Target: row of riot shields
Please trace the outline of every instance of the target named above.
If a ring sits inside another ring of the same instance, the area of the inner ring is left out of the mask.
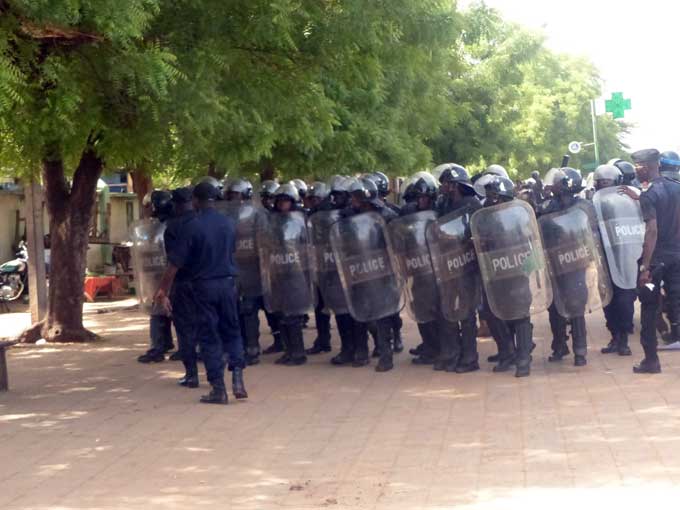
[[[338,211],[319,211],[307,219],[299,212],[270,214],[250,203],[226,205],[219,210],[236,221],[237,235],[236,261],[239,267],[239,287],[243,296],[263,296],[267,310],[288,315],[304,314],[315,305],[318,287],[326,309],[338,314],[349,313],[359,321],[368,322],[397,313],[404,306],[416,322],[428,322],[441,317],[451,321],[464,320],[480,306],[484,292],[492,312],[501,319],[514,320],[542,312],[554,302],[559,314],[567,318],[583,315],[607,305],[612,296],[612,282],[623,289],[636,287],[637,261],[641,254],[644,226],[638,202],[610,188],[596,192],[593,203],[580,202],[570,208],[537,219],[532,208],[523,201],[515,200],[469,213],[468,209],[438,218],[433,211],[423,211],[395,219],[388,224],[374,211],[344,218]],[[154,220],[137,223],[132,230],[134,263],[140,301],[149,312],[165,265],[162,224]]]

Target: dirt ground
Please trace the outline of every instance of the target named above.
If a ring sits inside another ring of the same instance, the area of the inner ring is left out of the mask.
[[[485,360],[479,372],[463,375],[435,372],[431,368],[411,365],[408,353],[399,354],[395,371],[379,375],[372,368],[332,367],[328,355],[314,357],[302,367],[275,366],[271,356],[245,373],[250,399],[224,407],[199,405],[198,398],[207,389],[189,390],[175,386],[182,369],[177,362],[141,366],[135,359],[148,343],[148,318],[132,308],[133,301],[86,305],[86,323],[104,339],[94,344],[18,347],[8,353],[11,391],[0,394],[0,508],[22,510],[127,509],[351,509],[530,509],[674,507],[680,495],[680,364],[676,352],[662,353],[663,374],[636,377],[630,369],[641,353],[637,336],[631,341],[635,356],[626,358],[598,353],[608,339],[600,313],[589,316],[589,366],[577,369],[570,360],[550,365],[547,313],[534,318],[537,347],[531,378],[516,379],[510,374],[493,374]],[[26,313],[0,314],[0,336],[8,336],[28,324]],[[405,319],[406,346],[418,343],[416,325]],[[495,351],[490,339],[479,339],[482,360]],[[306,342],[313,342],[314,329],[306,330]],[[271,341],[263,327],[263,345]],[[339,343],[334,329],[334,351]]]

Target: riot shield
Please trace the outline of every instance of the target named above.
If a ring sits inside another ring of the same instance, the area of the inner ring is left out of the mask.
[[[430,322],[440,317],[440,305],[436,282],[425,235],[428,225],[436,220],[436,213],[432,211],[423,211],[401,217],[390,222],[388,226],[391,254],[397,271],[403,284],[406,307],[409,314],[416,322],[423,323]]]
[[[241,294],[246,297],[257,297],[262,295],[262,291],[259,256],[257,246],[257,233],[260,223],[265,221],[266,211],[248,202],[243,203],[222,201],[223,204],[232,204],[218,209],[224,214],[234,219],[236,223],[236,231],[237,235],[235,257],[238,268],[238,287]]]
[[[481,280],[477,258],[470,230],[470,212],[466,210],[452,212],[429,225],[426,235],[439,293],[442,314],[448,321],[455,322],[469,318],[481,303]]]
[[[164,243],[164,234],[166,225],[155,219],[146,219],[134,223],[130,229],[131,249],[134,276],[137,296],[142,310],[151,315],[165,315],[165,312],[152,303],[161,281],[162,276],[167,266],[167,261]]]
[[[386,223],[379,214],[371,212],[341,219],[332,226],[330,240],[350,314],[359,322],[369,322],[395,314],[401,309],[401,283],[389,254],[388,247],[389,240]]]
[[[559,314],[568,319],[581,316],[603,307],[611,301],[612,287],[604,265],[600,244],[596,243],[587,211],[579,204],[564,210],[543,216],[538,219],[549,264],[555,306]]]
[[[638,270],[637,261],[641,257],[645,231],[645,227],[639,202],[619,193],[617,187],[611,187],[597,191],[592,199],[598,219],[603,246],[612,280],[617,287],[624,289],[632,289],[637,287],[637,274]]]
[[[552,302],[552,289],[538,226],[533,209],[525,202],[517,200],[507,202],[478,210],[471,217],[471,229],[484,287],[491,311],[501,320],[511,320],[523,318],[546,310]]]
[[[312,258],[313,280],[320,290],[324,306],[336,314],[344,314],[348,313],[347,303],[338,271],[330,240],[331,226],[340,219],[340,212],[336,210],[315,212],[308,220],[308,226],[312,249]]]
[[[287,213],[275,213],[268,216],[266,222],[262,222],[257,234],[257,242],[259,253],[263,295],[265,306],[269,312],[291,316],[304,314],[313,307],[313,299],[308,248],[308,235],[304,215],[299,211]]]

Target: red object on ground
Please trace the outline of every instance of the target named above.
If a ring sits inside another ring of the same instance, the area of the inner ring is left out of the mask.
[[[122,294],[122,286],[121,282],[117,276],[86,276],[84,284],[84,296],[88,302],[93,302],[94,300],[99,294],[104,293],[111,297]]]

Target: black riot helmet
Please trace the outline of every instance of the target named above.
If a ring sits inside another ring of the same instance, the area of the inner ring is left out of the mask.
[[[340,208],[344,207],[347,205],[349,198],[349,186],[351,179],[345,176],[335,175],[329,180],[329,187],[331,200],[335,207]]]
[[[413,184],[413,192],[417,196],[424,195],[432,198],[436,197],[437,192],[439,187],[436,181],[433,176],[422,176],[417,179]]]
[[[304,199],[308,191],[308,187],[307,185],[302,179],[296,178],[291,181],[291,182],[296,188],[298,192],[300,199]]]
[[[463,166],[452,163],[446,166],[441,172],[439,179],[439,182],[443,185],[447,183],[454,184],[458,184],[461,190],[464,195],[475,195],[475,189],[472,183],[468,172]],[[445,165],[441,165],[439,168]]]
[[[274,196],[275,206],[274,204],[275,209],[281,212],[286,212],[294,210],[300,199],[297,189],[293,183],[284,183],[276,191]],[[290,202],[289,206],[284,206],[283,202]]]
[[[174,209],[171,192],[163,190],[154,190],[150,195],[151,216],[160,220],[164,221],[172,217]]]
[[[376,184],[378,191],[379,196],[383,197],[387,196],[390,192],[390,186],[389,179],[385,173],[379,171],[375,171],[368,175],[369,178],[373,180]]]
[[[321,200],[323,200],[329,196],[330,192],[329,187],[325,183],[317,181],[317,182],[312,183],[308,190],[307,196],[315,198]]]
[[[378,198],[378,188],[375,182],[371,179],[367,177],[363,177],[352,180],[349,185],[349,194],[363,200],[370,201]]]
[[[608,164],[603,165],[599,165],[593,173],[593,181],[597,190],[613,186],[620,184],[622,177],[621,171],[616,166]]]
[[[217,191],[218,194],[216,199],[221,200],[223,197],[222,191],[223,189],[223,184],[219,180],[214,177],[210,176],[204,176],[195,180],[195,185],[205,183],[209,184],[214,187]]]
[[[663,176],[670,177],[677,179],[680,175],[680,157],[677,152],[671,151],[666,151],[660,154],[660,172]]]
[[[508,178],[497,175],[488,174],[488,178],[484,180],[484,187],[485,195],[490,204],[494,204],[507,201],[514,199],[514,183]]]
[[[566,193],[574,194],[579,193],[584,189],[582,177],[580,171],[570,167],[565,167],[557,169],[551,169],[546,175],[544,182],[545,186],[552,189],[553,194]]]
[[[259,194],[261,198],[274,197],[275,193],[279,187],[279,185],[276,181],[272,180],[266,180],[261,183]]]
[[[243,200],[251,200],[253,193],[253,187],[251,182],[244,179],[239,178],[230,182],[225,186],[228,200],[231,200],[239,198]]]
[[[621,184],[626,185],[631,185],[636,178],[635,168],[633,164],[627,161],[620,159],[611,159],[608,163],[618,168],[622,172],[622,177]]]

